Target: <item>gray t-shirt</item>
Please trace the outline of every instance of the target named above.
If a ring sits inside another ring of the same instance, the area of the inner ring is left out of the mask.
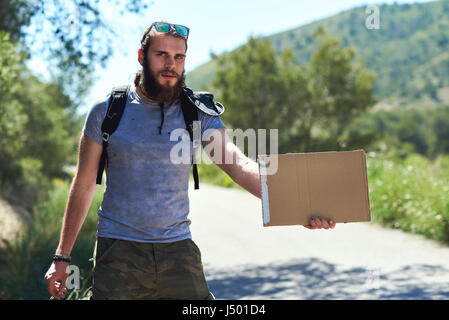
[[[191,164],[184,162],[175,165],[170,159],[170,150],[175,144],[188,143],[185,147],[192,149],[191,140],[185,138],[178,141],[170,141],[170,133],[176,129],[186,129],[179,99],[172,103],[164,105],[164,121],[160,135],[159,128],[161,124],[161,111],[158,103],[149,103],[139,97],[132,85],[118,129],[109,137],[108,154],[109,162],[106,171],[106,187],[102,203],[98,211],[99,217],[97,236],[143,242],[170,242],[191,238],[190,230],[188,189]],[[83,133],[102,146],[101,125],[106,114],[109,95],[105,100],[93,106],[86,117]],[[208,115],[198,109],[198,114],[202,133],[207,129],[217,129],[225,126],[220,118]]]

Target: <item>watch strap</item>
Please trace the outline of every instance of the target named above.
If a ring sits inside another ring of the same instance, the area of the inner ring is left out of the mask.
[[[69,262],[70,264],[71,260],[71,257],[69,255],[63,254],[55,254],[52,259],[54,261],[60,261]]]

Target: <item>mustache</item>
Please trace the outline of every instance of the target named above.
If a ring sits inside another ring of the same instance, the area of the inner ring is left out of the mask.
[[[169,74],[174,76],[178,78],[179,78],[178,72],[177,74],[175,71],[167,70],[161,70],[163,71],[159,71],[158,74],[158,75],[163,74]]]

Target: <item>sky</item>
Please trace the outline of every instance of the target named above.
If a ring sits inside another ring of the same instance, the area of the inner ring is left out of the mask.
[[[130,14],[120,15],[113,4],[105,1],[101,1],[101,11],[106,21],[113,26],[117,33],[117,48],[104,69],[99,67],[96,73],[96,80],[84,104],[80,107],[79,112],[84,114],[95,102],[104,98],[110,91],[112,87],[123,84],[132,83],[135,73],[140,67],[137,61],[137,53],[143,31],[154,21],[162,20],[185,25],[190,28],[187,56],[185,64],[186,73],[208,61],[212,52],[218,54],[235,49],[246,42],[250,36],[265,36],[291,29],[334,15],[351,8],[363,6],[399,3],[427,2],[429,0],[398,0],[394,1],[386,0],[377,2],[354,0],[340,0],[336,1],[322,0],[234,0],[221,1],[203,0],[154,0],[148,1],[149,7],[145,15],[138,16]],[[36,57],[30,61],[29,65],[35,72],[45,77],[47,67],[45,62]]]

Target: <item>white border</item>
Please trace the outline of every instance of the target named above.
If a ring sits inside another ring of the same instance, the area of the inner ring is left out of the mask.
[[[267,175],[266,164],[264,160],[260,159],[259,161],[260,167],[261,189],[262,209],[262,213],[263,223],[264,225],[270,222],[269,200],[268,193],[267,179]]]

